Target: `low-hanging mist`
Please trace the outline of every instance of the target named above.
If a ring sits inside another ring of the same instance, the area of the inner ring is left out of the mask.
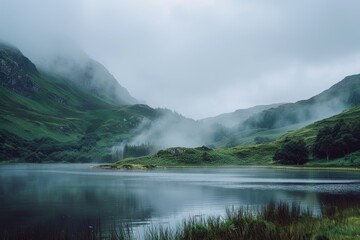
[[[120,158],[124,157],[124,150],[126,146],[147,146],[151,149],[149,151],[153,153],[161,149],[173,147],[197,147],[205,145],[212,147],[215,142],[226,135],[226,128],[221,125],[216,123],[206,124],[202,122],[187,118],[173,111],[165,109],[156,109],[158,116],[154,121],[146,118],[143,119],[135,130],[133,130],[134,137],[127,141],[124,141],[114,146],[112,149],[113,154]]]
[[[41,70],[46,72],[51,75],[55,75],[70,80],[79,86],[89,91],[96,96],[101,98],[114,105],[126,105],[135,104],[139,102],[129,94],[128,90],[119,84],[119,82],[102,64],[90,58],[86,53],[82,51],[80,47],[75,46],[70,43],[59,43],[56,48],[52,45],[48,46],[46,51],[42,55],[35,58],[37,65]]]
[[[197,121],[189,119],[169,110],[157,110],[159,115],[155,120],[143,119],[134,132],[134,137],[130,141],[121,143],[114,148],[119,153],[118,157],[123,158],[124,149],[127,145],[134,146],[149,146],[149,151],[146,153],[153,153],[160,149],[172,147],[198,147],[203,145],[213,147],[226,147],[235,146],[242,143],[244,138],[251,138],[247,143],[256,143],[255,136],[261,136],[266,137],[265,132],[270,129],[275,129],[280,134],[290,130],[299,128],[313,122],[332,116],[360,103],[360,74],[347,77],[327,90],[307,100],[303,100],[295,103],[277,104],[256,107],[249,109],[239,110],[235,112],[221,115],[217,117]]]
[[[360,83],[360,74],[347,77],[327,90],[307,100],[304,100],[294,103],[285,104],[278,107],[269,109],[254,115],[244,122],[244,125],[252,128],[260,128],[270,129],[279,128],[294,124],[307,123],[326,118],[339,113],[355,105],[359,104],[360,88],[359,81]],[[237,128],[241,129],[245,127],[241,125]]]

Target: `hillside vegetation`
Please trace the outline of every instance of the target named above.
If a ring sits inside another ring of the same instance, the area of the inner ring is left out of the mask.
[[[205,147],[195,148],[171,148],[159,151],[157,154],[145,157],[124,159],[111,166],[114,168],[121,168],[125,164],[150,164],[160,166],[201,166],[238,165],[274,165],[273,157],[277,149],[279,149],[283,143],[289,139],[303,139],[310,153],[311,152],[319,130],[326,128],[332,128],[339,122],[350,125],[360,123],[360,105],[338,115],[316,122],[298,130],[288,132],[278,139],[274,141],[261,144],[256,144],[244,146],[240,146],[229,148],[221,148],[213,149]],[[329,160],[312,158],[304,166],[360,166],[360,152],[355,151],[347,154],[345,156],[334,158]]]
[[[307,100],[299,101],[295,103],[284,104],[278,107],[263,111],[249,118],[244,124],[250,127],[272,129],[308,121],[320,120],[341,112],[360,103],[360,74],[348,76],[341,81],[325,91]]]
[[[239,145],[245,145],[254,143],[254,138],[258,136],[264,136],[273,140],[279,137],[288,131],[299,129],[316,121],[327,118],[340,113],[360,103],[360,73],[346,77],[342,80],[328,89],[317,95],[309,99],[296,102],[283,104],[266,109],[250,115],[247,119],[240,119],[237,125],[228,130],[227,136],[223,138],[214,145],[224,147]]]
[[[154,119],[157,114],[155,110],[145,105],[114,105],[87,90],[70,80],[38,71],[35,65],[18,50],[4,45],[0,45],[0,61],[1,65],[0,78],[0,136],[1,142],[0,161],[14,160],[31,162],[52,161],[64,161],[68,162],[81,161],[112,161],[111,147],[115,144],[129,138],[136,127],[145,119]]]
[[[87,162],[92,161],[113,162],[125,157],[129,157],[122,163],[170,166],[187,165],[266,165],[272,163],[274,153],[288,139],[303,139],[310,153],[319,130],[327,126],[331,127],[339,121],[344,119],[344,124],[349,124],[358,119],[359,112],[358,108],[346,111],[347,109],[360,103],[360,75],[349,76],[329,89],[311,99],[291,104],[277,104],[255,107],[199,121],[187,118],[167,109],[154,109],[144,104],[126,105],[137,102],[130,95],[102,65],[84,55],[80,59],[69,59],[69,55],[56,58],[45,71],[40,70],[16,48],[0,43],[0,161],[53,162]],[[344,111],[342,114],[305,126],[315,119]],[[350,155],[354,165],[358,155],[348,150],[345,155]],[[150,153],[156,153],[149,156],[133,158]],[[349,134],[345,138],[345,142],[351,140]],[[337,153],[340,158],[349,157]],[[191,147],[205,145],[196,149]],[[165,150],[157,150],[170,147]]]

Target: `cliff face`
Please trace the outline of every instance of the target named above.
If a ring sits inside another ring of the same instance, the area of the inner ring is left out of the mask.
[[[31,97],[39,91],[39,86],[30,78],[29,74],[38,75],[38,72],[34,64],[27,58],[17,49],[8,47],[0,44],[0,84],[8,89],[26,97]]]

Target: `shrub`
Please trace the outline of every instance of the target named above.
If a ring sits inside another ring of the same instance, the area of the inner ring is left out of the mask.
[[[291,165],[293,164],[297,165],[301,165],[305,163],[308,159],[308,150],[307,150],[305,142],[301,139],[295,140],[290,140],[286,139],[284,143],[281,146],[275,153],[273,160],[274,160],[281,164]]]

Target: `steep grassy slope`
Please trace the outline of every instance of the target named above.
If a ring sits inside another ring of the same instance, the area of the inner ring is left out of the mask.
[[[132,105],[116,106],[101,98],[95,96],[90,92],[69,80],[48,75],[38,71],[34,65],[16,49],[0,44],[0,132],[2,145],[0,150],[1,154],[0,161],[18,159],[32,161],[41,161],[45,160],[54,161],[90,161],[103,159],[111,160],[110,150],[113,145],[128,138],[143,119],[155,119],[157,112],[146,105]],[[36,155],[35,157],[27,158],[31,155]]]

